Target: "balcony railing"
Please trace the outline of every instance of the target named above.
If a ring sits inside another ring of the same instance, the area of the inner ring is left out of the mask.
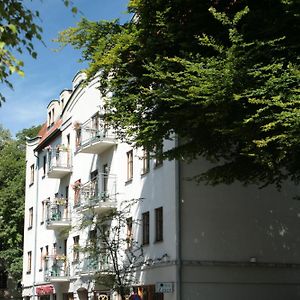
[[[93,274],[98,271],[99,267],[99,262],[98,264],[97,258],[87,257],[77,262],[77,264],[75,264],[74,269],[75,274],[83,275],[86,274]]]
[[[45,258],[45,264],[47,264],[47,269],[45,272],[45,281],[56,282],[64,282],[69,281],[69,264],[65,256],[63,255],[52,255],[54,256],[49,256]]]
[[[47,214],[46,223],[47,229],[51,229],[55,230],[58,229],[62,229],[70,227],[71,223],[71,220],[70,207],[68,203],[68,199],[64,198],[56,198],[51,202],[47,203]]]
[[[48,154],[48,177],[51,178],[62,178],[66,175],[70,174],[72,171],[72,157],[71,152],[70,150],[62,149],[57,148],[57,149],[49,151]]]
[[[82,276],[87,275],[93,274],[96,272],[100,272],[104,274],[107,273],[111,274],[114,273],[113,265],[109,261],[109,257],[105,254],[101,254],[100,256],[94,257],[88,257],[84,258],[77,263],[74,269],[75,274],[78,274]]]
[[[111,209],[116,208],[117,201],[116,197],[117,193],[116,186],[116,176],[112,175],[105,174],[101,174],[96,177],[90,181],[80,186],[77,192],[75,190],[75,201],[74,206],[80,209],[85,209],[92,208],[96,211],[102,212]]]
[[[76,133],[76,147],[77,152],[99,154],[103,152],[116,144],[116,137],[112,129],[110,128],[104,123],[103,118],[100,114],[97,114],[91,118],[76,128],[75,127]]]

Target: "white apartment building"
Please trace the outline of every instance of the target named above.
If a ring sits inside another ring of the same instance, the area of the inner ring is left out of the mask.
[[[157,159],[150,159],[142,149],[136,149],[125,143],[119,142],[112,129],[105,125],[101,117],[103,113],[103,100],[98,89],[99,80],[95,78],[87,85],[82,85],[84,73],[79,73],[74,77],[72,89],[62,91],[58,100],[52,100],[47,107],[47,120],[37,137],[28,141],[26,156],[27,163],[25,213],[23,277],[23,296],[25,300],[119,299],[118,295],[96,278],[95,273],[102,278],[108,278],[115,272],[107,250],[93,258],[84,249],[95,238],[101,249],[98,229],[91,223],[87,226],[81,226],[85,220],[101,218],[109,212],[122,211],[124,203],[133,202],[125,216],[127,224],[119,230],[123,240],[141,246],[143,251],[128,277],[132,276],[131,286],[143,300],[247,299],[300,299],[300,203],[292,197],[300,193],[297,187],[286,184],[279,193],[274,187],[260,189],[255,186],[245,187],[237,184],[213,187],[198,184],[186,178],[200,173],[209,164],[200,159],[189,164],[182,161],[161,161]],[[116,230],[112,223],[105,229],[111,237]],[[172,147],[176,141],[165,141],[164,148]],[[127,254],[125,246],[120,253]]]

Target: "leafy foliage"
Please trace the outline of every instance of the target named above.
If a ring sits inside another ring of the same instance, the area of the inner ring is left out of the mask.
[[[22,270],[22,258],[23,236],[24,210],[25,164],[25,136],[35,136],[39,130],[40,126],[25,129],[17,134],[17,139],[13,139],[8,131],[1,126],[0,131],[1,142],[0,151],[0,241],[1,239],[0,256],[1,264],[5,266],[8,274],[16,279],[20,279]]]
[[[128,218],[132,208],[140,199],[131,199],[133,200],[123,201],[118,209],[114,209],[98,215],[91,207],[81,221],[78,229],[83,230],[93,228],[94,235],[88,239],[86,245],[81,250],[91,261],[100,262],[102,270],[98,270],[94,275],[94,280],[99,284],[105,288],[114,290],[120,295],[121,299],[126,299],[125,295],[129,293],[129,288],[136,283],[133,278],[133,274],[136,269],[144,264],[144,254],[142,245],[132,236],[128,237],[125,230],[128,230]],[[131,223],[136,231],[139,225],[139,220],[135,220]]]
[[[63,45],[69,43],[75,47],[83,50],[83,58],[90,62],[87,72],[90,78],[101,70],[101,92],[107,97],[106,106],[107,111],[106,118],[115,128],[121,138],[137,146],[142,146],[151,151],[165,139],[179,138],[179,145],[163,153],[164,157],[191,160],[201,155],[213,163],[211,168],[202,172],[197,178],[211,184],[228,183],[239,180],[244,183],[257,182],[265,184],[275,183],[279,186],[287,178],[297,181],[300,177],[299,157],[299,78],[299,1],[268,0],[258,1],[202,1],[194,0],[170,2],[162,1],[131,0],[128,9],[135,14],[133,22],[121,25],[116,21],[108,23],[82,21],[77,28],[69,29],[60,35],[59,40]]]
[[[12,85],[8,77],[14,73],[24,76],[22,68],[24,64],[23,61],[18,58],[17,55],[22,55],[25,51],[33,58],[37,58],[37,53],[35,52],[33,43],[34,39],[42,41],[42,29],[37,22],[40,16],[38,11],[33,11],[27,8],[21,0],[7,0],[5,1],[1,1],[0,6],[0,82],[5,84],[12,88]],[[76,14],[77,12],[77,8],[73,6],[72,1],[66,0],[62,0],[65,6],[70,6],[72,12]],[[0,103],[6,99],[4,97],[0,92]]]

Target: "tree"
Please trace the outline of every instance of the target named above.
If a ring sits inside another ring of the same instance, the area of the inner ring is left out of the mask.
[[[176,147],[163,153],[163,158],[191,160],[201,155],[215,164],[212,168],[203,172],[197,178],[212,184],[223,182],[230,183],[237,179],[244,183],[259,182],[264,184],[275,183],[279,186],[287,177],[297,182],[300,177],[298,157],[299,149],[299,33],[299,1],[288,0],[262,1],[178,1],[170,3],[165,1],[131,0],[128,9],[135,14],[133,22],[121,25],[117,22],[89,22],[85,19],[75,28],[68,29],[60,35],[59,40],[62,44],[70,44],[83,51],[83,58],[90,62],[86,73],[91,77],[101,70],[101,92],[107,97],[106,120],[112,123],[121,138],[138,146],[142,146],[151,151],[165,139],[179,138],[180,143]]]
[[[35,52],[33,43],[34,39],[42,41],[42,28],[38,25],[36,21],[39,17],[39,11],[32,11],[26,7],[26,5],[19,0],[8,0],[4,1],[1,1],[0,6],[0,77],[0,82],[5,84],[12,88],[12,85],[8,77],[14,73],[18,73],[19,75],[24,76],[22,69],[24,62],[17,57],[17,54],[22,54],[26,52],[33,58],[37,58],[37,53]],[[72,5],[71,11],[76,14],[77,10],[72,4],[72,1],[66,0],[62,0],[66,6]],[[0,103],[6,99],[4,97],[0,92]]]
[[[92,206],[84,212],[84,215],[79,225],[79,230],[84,230],[89,229],[90,233],[85,246],[80,249],[85,256],[84,262],[86,261],[90,270],[95,272],[93,276],[95,282],[103,286],[108,289],[116,291],[120,295],[121,299],[125,300],[132,285],[136,283],[134,278],[133,273],[145,263],[143,249],[142,245],[138,242],[132,230],[134,226],[135,234],[139,231],[137,229],[140,225],[140,220],[134,220],[130,217],[133,206],[141,199],[133,200],[122,202],[119,208],[111,210],[101,214],[96,213]],[[112,201],[107,199],[106,201]]]
[[[13,139],[8,131],[1,126],[0,131],[1,140],[0,155],[0,238],[1,242],[0,255],[0,261],[2,266],[4,266],[9,276],[15,279],[16,281],[21,279],[22,269],[22,255],[23,241],[24,215],[25,159],[25,138],[29,133],[31,137],[36,135],[40,127],[40,126],[32,127],[29,129],[25,129],[17,134],[17,139]]]

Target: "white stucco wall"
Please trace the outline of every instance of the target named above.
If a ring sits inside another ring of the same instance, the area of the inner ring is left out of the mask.
[[[183,292],[186,299],[220,299],[222,294],[222,299],[298,299],[300,286],[297,279],[300,275],[300,241],[298,230],[300,223],[300,202],[294,199],[294,196],[299,195],[299,188],[287,182],[279,193],[273,186],[261,189],[253,185],[245,187],[238,183],[230,185],[208,186],[186,180],[186,178],[195,175],[208,166],[202,159],[189,164],[181,163],[181,227],[183,270]],[[283,297],[284,294],[289,295],[287,298]]]

